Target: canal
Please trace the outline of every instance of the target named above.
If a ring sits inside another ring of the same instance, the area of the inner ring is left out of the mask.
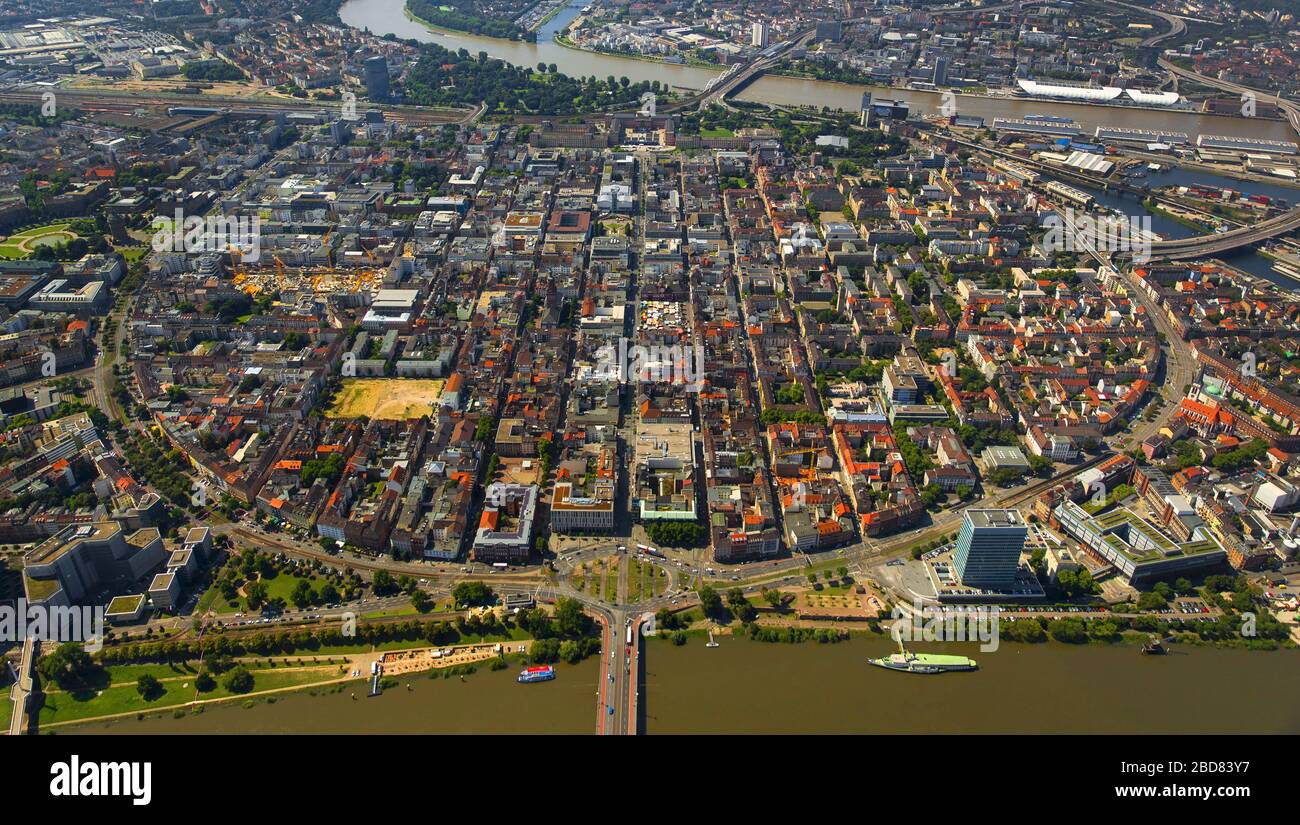
[[[538,43],[527,43],[431,29],[405,15],[405,0],[348,0],[339,11],[343,23],[379,35],[390,33],[402,38],[437,43],[449,49],[464,48],[473,54],[480,51],[523,67],[534,67],[540,62],[555,63],[561,73],[573,76],[627,76],[631,81],[654,80],[684,89],[701,89],[721,70],[616,56],[574,49],[557,44],[552,38],[580,13],[581,0],[560,12],[539,31]],[[1284,122],[1190,113],[971,96],[956,97],[957,112],[986,118],[1048,114],[1071,117],[1088,129],[1101,125],[1181,131],[1190,134],[1227,134],[1278,140],[1295,140],[1295,135]],[[763,76],[740,93],[737,99],[779,105],[805,105],[810,101],[833,108],[858,111],[863,91],[871,90],[875,96],[906,100],[915,112],[925,115],[938,114],[943,99],[940,93],[772,76]]]

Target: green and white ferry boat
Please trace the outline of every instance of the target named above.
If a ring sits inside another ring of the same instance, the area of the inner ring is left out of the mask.
[[[931,674],[952,671],[967,671],[976,670],[978,666],[975,660],[963,656],[939,654],[912,653],[906,650],[900,639],[898,652],[885,657],[867,659],[869,664],[888,669],[913,673]]]

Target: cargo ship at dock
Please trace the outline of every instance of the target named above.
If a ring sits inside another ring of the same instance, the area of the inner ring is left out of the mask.
[[[556,678],[556,672],[554,667],[549,665],[524,668],[519,674],[516,680],[520,683],[529,683],[547,681],[552,680]]]
[[[972,671],[978,668],[976,661],[963,656],[940,654],[918,654],[907,651],[900,641],[899,652],[885,657],[867,659],[869,664],[892,670],[914,673],[929,674],[953,671]]]

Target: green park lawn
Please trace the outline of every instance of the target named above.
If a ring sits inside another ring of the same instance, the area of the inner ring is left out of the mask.
[[[291,595],[299,580],[307,580],[317,592],[325,582],[319,578],[315,580],[295,574],[280,572],[271,578],[263,579],[267,585],[267,600],[282,598],[286,605],[292,606]],[[250,612],[246,597],[240,595],[233,601],[223,599],[215,582],[205,593],[198,604],[196,612],[205,612],[210,609],[219,615],[228,615],[237,612]]]
[[[31,228],[14,233],[0,242],[0,258],[13,260],[26,258],[40,246],[70,241],[79,236],[70,229],[71,224],[66,222]]]
[[[216,676],[217,688],[205,693],[198,693],[194,686],[194,675],[173,673],[163,664],[109,668],[110,674],[121,673],[121,678],[112,678],[108,686],[99,690],[74,693],[51,689],[45,695],[39,718],[41,726],[121,713],[146,712],[176,707],[197,700],[235,698],[245,694],[235,694],[225,688],[223,675]],[[253,693],[269,690],[310,685],[344,677],[347,673],[347,665],[313,665],[301,668],[271,669],[267,667],[249,667],[254,675]],[[163,687],[161,695],[147,701],[137,692],[136,679],[150,668]]]

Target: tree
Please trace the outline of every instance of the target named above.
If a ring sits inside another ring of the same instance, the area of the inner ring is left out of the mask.
[[[1057,587],[1065,598],[1069,599],[1095,592],[1098,588],[1091,575],[1087,569],[1080,569],[1076,571],[1066,569],[1059,572],[1057,578]]]
[[[732,614],[743,622],[751,622],[756,615],[756,611],[746,598],[740,588],[731,588],[727,593],[726,599],[728,607],[731,609]]]
[[[536,664],[546,664],[558,661],[560,653],[561,642],[557,639],[539,639],[532,642],[529,648],[529,660]]]
[[[706,616],[714,617],[720,614],[722,609],[722,599],[714,589],[708,585],[701,587],[698,593],[702,608]]]
[[[303,463],[300,473],[300,484],[304,487],[310,487],[318,479],[322,479],[327,487],[331,487],[339,480],[345,467],[345,461],[342,453],[332,453],[324,459],[311,459]],[[330,546],[322,544],[328,551]]]
[[[268,587],[266,583],[260,579],[257,579],[248,583],[245,587],[245,593],[248,606],[250,610],[256,610],[267,603]]]
[[[63,690],[74,690],[85,686],[100,673],[101,669],[83,647],[73,642],[68,642],[61,645],[48,655],[40,659],[37,665],[37,670],[41,677],[53,683]]]
[[[255,680],[251,672],[245,666],[237,666],[229,672],[224,682],[224,686],[229,692],[237,694],[247,693],[253,689]]]
[[[591,619],[582,609],[581,604],[575,599],[567,597],[562,597],[556,600],[555,611],[555,625],[558,633],[562,638],[572,639],[586,636],[590,634],[592,628]]]
[[[1138,601],[1138,608],[1145,611],[1164,609],[1168,604],[1167,599],[1159,593],[1153,591],[1141,594]]]
[[[762,594],[765,601],[774,609],[780,609],[784,602],[781,591],[773,589],[763,589]]]
[[[326,582],[322,587],[320,591],[320,599],[322,603],[328,605],[338,603],[340,596],[338,590],[332,582]]]
[[[1036,475],[1042,476],[1046,476],[1051,474],[1054,465],[1050,459],[1040,455],[1030,454],[1028,460],[1031,472]]]
[[[1088,623],[1087,629],[1090,638],[1109,642],[1118,640],[1120,637],[1118,627],[1113,621],[1107,620],[1099,620]]]
[[[1087,641],[1088,635],[1083,623],[1075,619],[1057,619],[1048,623],[1048,632],[1053,639],[1064,643],[1079,644]]]
[[[459,604],[472,605],[482,605],[491,602],[494,597],[493,591],[485,583],[476,581],[464,581],[456,584],[452,590],[453,599]]]
[[[161,696],[164,691],[161,683],[156,677],[147,673],[140,676],[137,682],[137,691],[142,698],[146,701],[152,701]]]
[[[432,609],[433,603],[433,599],[427,592],[417,589],[411,593],[411,602],[413,607],[420,613],[427,613]]]
[[[1012,468],[1003,467],[993,470],[988,476],[989,480],[999,487],[1008,487],[1019,483],[1021,479],[1020,473]]]
[[[397,587],[391,575],[387,571],[379,570],[374,573],[372,577],[372,588],[377,595],[388,595],[396,591]]]
[[[299,579],[292,592],[290,598],[292,602],[297,608],[302,609],[313,603],[315,595],[309,582],[305,579]]]
[[[700,545],[707,537],[707,531],[703,525],[697,522],[653,522],[645,526],[646,530],[651,539],[658,545],[663,546],[688,548]]]
[[[664,608],[657,612],[655,620],[657,627],[663,630],[678,630],[684,626],[684,621],[679,614]]]
[[[196,678],[195,683],[196,690],[203,693],[212,691],[216,686],[216,680],[205,670],[200,672]]]

